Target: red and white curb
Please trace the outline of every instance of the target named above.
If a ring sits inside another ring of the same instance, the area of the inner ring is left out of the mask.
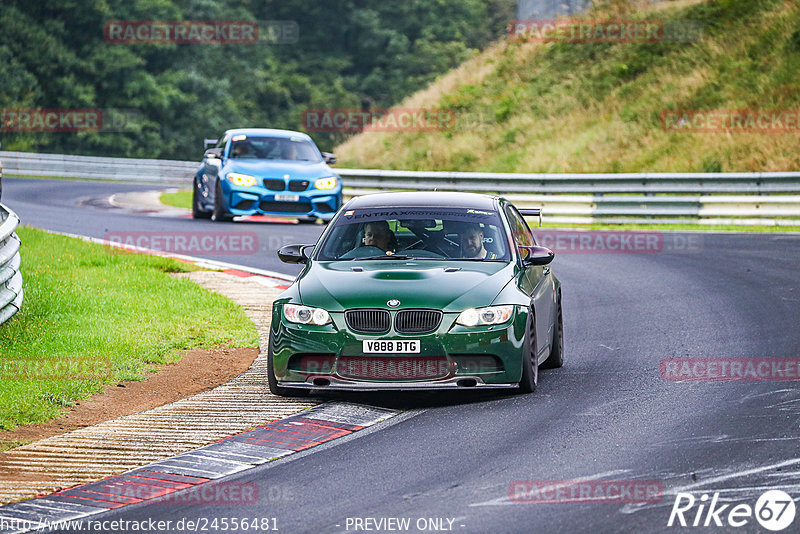
[[[177,500],[217,493],[215,486],[224,477],[353,434],[397,415],[399,411],[341,402],[330,402],[229,437],[207,446],[141,467],[126,473],[33,499],[0,507],[0,533],[7,534],[27,532],[33,530],[57,530],[60,525],[127,505],[176,494],[172,499]],[[251,493],[258,488],[252,488],[246,499],[258,498]]]

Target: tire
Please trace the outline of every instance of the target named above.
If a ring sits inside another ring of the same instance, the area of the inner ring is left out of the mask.
[[[525,335],[526,339],[523,350],[522,373],[522,377],[519,383],[519,392],[523,394],[533,393],[537,387],[538,381],[538,364],[536,356],[535,329],[534,319],[529,320]]]
[[[210,219],[212,215],[211,211],[202,210],[200,206],[200,201],[196,182],[193,181],[192,204],[192,215],[194,219]]]
[[[270,340],[268,354],[268,382],[270,390],[273,395],[284,397],[305,397],[310,394],[310,390],[306,389],[300,389],[280,387],[277,383],[277,379],[274,372],[274,365],[271,338]]]
[[[561,301],[560,293],[557,302],[557,307],[556,316],[550,355],[548,357],[542,364],[540,368],[547,369],[559,368],[563,366],[563,323]]]
[[[214,208],[212,216],[212,220],[216,222],[227,222],[233,220],[233,216],[226,212],[223,205],[222,199],[223,193],[218,180],[215,187]]]

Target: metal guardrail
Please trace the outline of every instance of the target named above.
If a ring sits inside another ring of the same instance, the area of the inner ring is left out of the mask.
[[[163,183],[185,183],[190,180],[198,168],[200,163],[170,160],[95,157],[0,151],[0,158],[3,162],[6,175],[20,175],[24,176],[82,178],[127,181],[141,181]]]
[[[4,323],[20,309],[23,300],[22,275],[20,270],[21,260],[20,251],[21,242],[15,231],[19,223],[19,216],[0,203],[0,324]]]
[[[600,222],[628,222],[671,223],[800,225],[800,172],[727,173],[545,174],[403,171],[387,170],[336,169],[345,181],[345,195],[352,196],[376,191],[397,190],[446,190],[500,193],[524,207],[542,207],[550,221],[583,223]],[[8,174],[16,175],[103,179],[175,184],[187,184],[200,166],[197,162],[111,158],[11,152],[0,152]]]

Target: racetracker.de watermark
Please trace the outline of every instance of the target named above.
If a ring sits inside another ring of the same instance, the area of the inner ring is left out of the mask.
[[[454,130],[456,123],[456,115],[452,110],[411,108],[373,109],[369,110],[341,108],[337,109],[308,109],[303,111],[301,118],[303,128],[309,132],[343,132],[348,133],[371,132],[421,132],[450,131]]]
[[[134,125],[142,121],[143,115],[139,110],[130,109],[108,108],[104,109],[96,108],[50,108],[46,109],[38,108],[5,108],[0,111],[0,132],[63,133],[89,132],[110,133],[116,133],[132,131]]]
[[[281,489],[265,492],[269,495],[260,495],[258,485],[253,482],[213,482],[196,485],[174,492],[167,488],[147,484],[148,480],[144,479],[139,483],[128,483],[111,485],[105,490],[109,494],[133,501],[160,498],[153,504],[162,505],[254,505],[265,502],[264,497],[268,497],[274,502],[290,502],[293,497],[292,493]]]
[[[673,21],[651,20],[606,20],[566,19],[534,19],[513,21],[508,25],[509,38],[514,41],[524,41],[542,43],[574,43],[578,44],[599,43],[635,44],[669,42],[694,42],[700,39],[703,33],[703,25],[696,21],[681,20]]]
[[[0,359],[0,380],[50,381],[55,380],[107,380],[114,374],[110,358],[106,357],[77,356],[73,357],[54,356],[42,357],[34,359],[10,356]]]
[[[626,480],[588,480],[584,481],[566,480],[557,481],[551,480],[530,480],[528,481],[513,481],[509,487],[509,499],[512,503],[523,504],[540,504],[571,503],[652,504],[661,502],[664,490],[662,481]]]
[[[664,110],[661,114],[662,127],[665,131],[685,133],[753,133],[774,134],[789,133],[800,134],[800,110],[754,110]]]
[[[293,44],[299,41],[299,24],[292,20],[248,21],[192,20],[178,21],[136,20],[114,20],[106,23],[103,28],[104,40],[110,44],[211,44]]]
[[[703,236],[699,234],[686,234],[655,232],[614,231],[595,231],[543,230],[539,229],[535,231],[537,242],[542,246],[549,248],[558,254],[653,254],[695,252],[703,249]]]
[[[103,238],[111,244],[107,247],[109,252],[154,250],[167,253],[188,254],[251,255],[259,252],[259,242],[257,234],[253,232],[150,232],[124,231],[106,233]]]
[[[717,358],[666,358],[660,361],[660,375],[662,379],[671,381],[800,381],[800,358],[737,357],[731,358]]]

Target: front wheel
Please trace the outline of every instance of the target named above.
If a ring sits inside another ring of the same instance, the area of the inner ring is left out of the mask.
[[[212,211],[203,210],[200,203],[200,197],[197,186],[196,182],[193,182],[192,203],[192,214],[194,219],[209,219],[212,215]]]
[[[563,366],[563,322],[561,301],[561,297],[559,293],[557,303],[556,316],[550,354],[546,360],[542,363],[542,368],[546,369],[559,368]]]
[[[523,348],[522,363],[522,377],[519,383],[520,393],[531,393],[535,391],[538,383],[538,360],[536,355],[535,328],[534,319],[529,319],[527,328],[525,344]]]
[[[212,219],[217,222],[233,221],[233,216],[231,215],[225,210],[223,200],[223,194],[221,186],[218,180],[215,188],[214,207]]]

